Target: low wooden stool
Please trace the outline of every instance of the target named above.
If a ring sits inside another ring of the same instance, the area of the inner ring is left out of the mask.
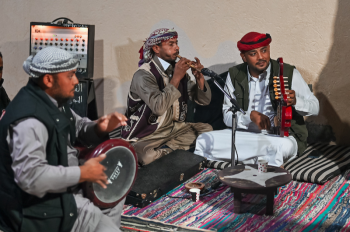
[[[277,188],[285,185],[289,183],[292,179],[291,174],[286,170],[278,167],[268,166],[268,173],[285,173],[284,175],[274,176],[266,180],[265,183],[266,187],[256,182],[260,173],[252,175],[249,179],[228,178],[228,176],[234,175],[243,172],[250,172],[254,169],[258,170],[258,164],[253,165],[239,165],[232,167],[227,168],[219,172],[219,177],[220,181],[227,185],[231,187],[231,190],[234,194],[234,213],[239,214],[242,201],[242,193],[258,194],[262,194],[267,195],[266,212],[267,215],[273,215],[274,201],[274,196],[277,192]],[[246,174],[250,175],[249,173]]]

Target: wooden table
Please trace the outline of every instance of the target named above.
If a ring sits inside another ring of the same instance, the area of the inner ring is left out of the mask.
[[[285,173],[287,175],[276,176],[269,179],[265,181],[266,187],[252,181],[247,180],[243,179],[229,178],[223,178],[226,176],[234,175],[244,171],[250,168],[254,168],[257,169],[259,165],[239,165],[232,167],[227,168],[219,172],[219,177],[220,181],[229,186],[231,186],[231,190],[234,194],[234,213],[240,213],[240,209],[242,201],[242,193],[261,194],[267,195],[266,214],[269,215],[273,215],[274,200],[274,196],[277,192],[277,188],[284,185],[288,184],[292,179],[291,174],[286,170],[278,167],[268,166],[268,172]],[[252,175],[252,180],[254,177]]]

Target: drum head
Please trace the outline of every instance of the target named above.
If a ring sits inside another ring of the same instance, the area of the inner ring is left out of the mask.
[[[131,150],[123,146],[117,146],[112,148],[105,153],[107,157],[100,163],[108,169],[105,172],[109,181],[106,189],[102,188],[98,183],[92,183],[93,190],[98,200],[105,203],[112,203],[120,200],[130,190],[132,185],[134,181],[137,170],[136,168],[137,166],[136,161],[133,154]]]

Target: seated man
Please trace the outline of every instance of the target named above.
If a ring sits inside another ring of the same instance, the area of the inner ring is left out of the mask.
[[[0,54],[0,116],[1,118],[2,111],[7,107],[10,102],[10,100],[3,86],[4,79],[2,79],[3,69],[3,57],[1,51]]]
[[[246,116],[239,112],[237,114],[237,128],[235,145],[238,153],[238,159],[244,163],[249,163],[256,162],[258,158],[267,160],[270,165],[280,167],[287,160],[303,152],[306,148],[307,134],[308,134],[303,117],[310,115],[317,115],[319,111],[319,102],[312,93],[300,74],[294,66],[284,64],[284,73],[290,73],[291,78],[291,90],[288,90],[288,105],[292,106],[293,114],[292,125],[290,129],[291,136],[287,137],[280,137],[276,135],[267,134],[271,127],[274,127],[274,120],[277,107],[272,86],[273,76],[279,76],[279,67],[277,61],[270,59],[270,46],[271,38],[269,34],[262,34],[254,32],[250,32],[244,36],[238,43],[238,49],[240,50],[242,59],[245,63],[230,68],[227,78],[225,88],[237,101],[240,106],[246,111]],[[227,161],[231,159],[231,129],[226,129],[202,134],[197,140],[195,154],[201,155],[213,160],[222,160]],[[227,110],[232,106],[229,99],[225,96],[223,107],[224,122],[228,127],[232,127],[232,112]]]
[[[113,208],[101,211],[89,200],[83,197],[77,184],[87,181],[100,184],[103,188],[107,187],[107,177],[104,172],[105,167],[99,163],[105,158],[104,154],[86,161],[84,165],[78,166],[78,152],[73,146],[76,138],[88,144],[98,144],[106,139],[109,132],[121,125],[126,125],[126,117],[118,113],[112,113],[93,122],[86,118],[82,118],[73,112],[69,107],[68,100],[74,96],[75,86],[79,83],[75,74],[79,60],[73,58],[71,54],[58,48],[50,47],[39,51],[35,57],[31,56],[23,63],[23,68],[31,77],[26,86],[22,88],[7,108],[0,122],[0,177],[1,181],[0,190],[0,230],[7,231],[48,231],[52,232],[75,231],[119,231],[121,213],[124,201]]]
[[[179,52],[179,48],[177,38],[178,36],[176,31],[162,28],[154,31],[145,42],[140,51],[140,57],[139,68],[135,73],[133,77],[128,96],[126,115],[129,118],[128,125],[123,127],[121,133],[121,137],[128,141],[132,141],[140,163],[146,165],[176,149],[188,150],[194,143],[198,135],[204,132],[212,131],[212,127],[208,124],[200,123],[185,123],[187,108],[187,100],[190,99],[201,105],[206,105],[210,103],[211,97],[211,92],[209,87],[202,74],[192,68],[192,72],[196,79],[196,83],[192,82],[189,76],[186,72],[191,64],[198,68],[203,67],[197,57],[195,63],[185,58],[181,58],[177,64],[175,61]]]

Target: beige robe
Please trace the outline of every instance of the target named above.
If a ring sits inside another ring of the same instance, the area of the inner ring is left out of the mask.
[[[130,89],[130,92],[133,98],[137,99],[141,98],[150,108],[154,114],[160,116],[165,114],[164,120],[159,128],[153,133],[145,137],[141,138],[137,141],[133,143],[135,149],[140,163],[146,165],[163,156],[170,152],[170,149],[161,149],[159,148],[165,145],[174,150],[178,149],[187,150],[192,146],[194,146],[196,138],[201,134],[205,132],[212,131],[212,127],[208,124],[202,123],[190,123],[173,121],[173,104],[181,95],[180,91],[170,83],[172,73],[168,71],[165,71],[158,58],[154,55],[153,60],[168,77],[163,79],[166,86],[163,91],[159,90],[158,85],[154,76],[144,70],[140,69],[134,74]],[[188,80],[188,93],[190,99],[200,105],[209,105],[211,98],[211,91],[207,82],[205,80],[205,91],[201,90],[195,82],[191,81],[189,76],[185,75]]]

